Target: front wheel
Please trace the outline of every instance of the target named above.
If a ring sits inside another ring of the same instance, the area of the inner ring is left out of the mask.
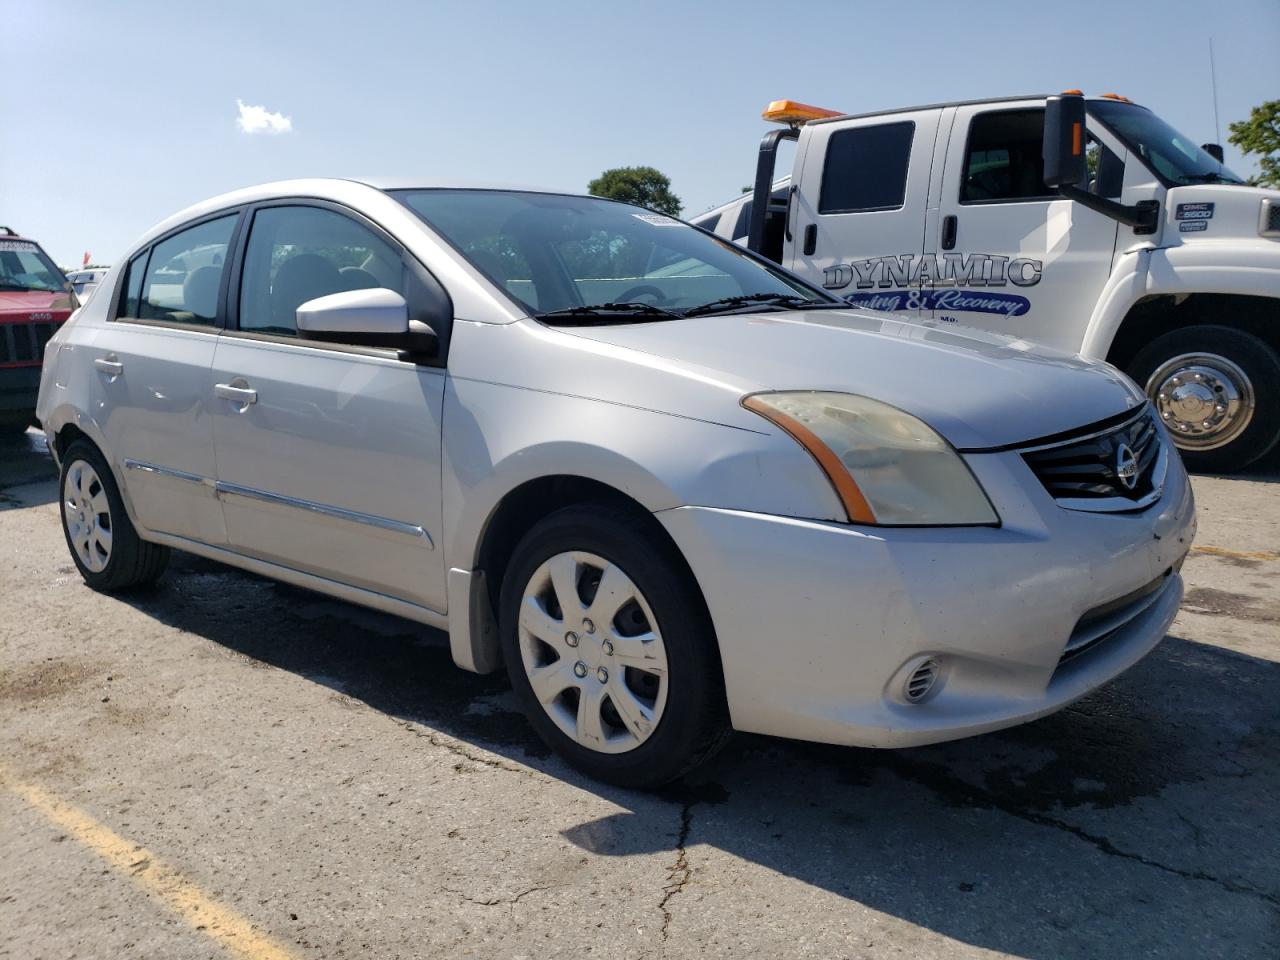
[[[511,682],[533,727],[566,761],[594,778],[631,788],[652,788],[670,782],[709,757],[728,737],[720,663],[711,623],[691,574],[675,550],[654,532],[652,519],[596,503],[560,509],[537,524],[516,547],[502,584],[500,621],[504,656]]]
[[[1169,332],[1156,339],[1139,352],[1127,371],[1145,390],[1173,438],[1189,468],[1213,473],[1240,470],[1264,455],[1280,441],[1280,357],[1268,343],[1245,331],[1218,325],[1197,325]]]

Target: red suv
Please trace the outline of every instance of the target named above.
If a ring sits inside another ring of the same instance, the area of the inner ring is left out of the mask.
[[[40,379],[40,369],[45,345],[78,304],[66,278],[35,241],[19,237],[13,230],[0,225],[0,433],[20,432],[26,429],[33,419]]]

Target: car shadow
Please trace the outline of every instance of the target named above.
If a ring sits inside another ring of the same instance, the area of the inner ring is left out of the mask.
[[[594,783],[566,767],[531,733],[502,675],[480,677],[455,668],[442,633],[186,555],[176,554],[170,572],[156,587],[124,598],[146,614],[253,659],[302,676],[389,715],[483,747],[614,802],[627,811],[572,827],[563,836],[582,849],[603,857],[686,850],[689,864],[734,857],[764,867],[769,882],[789,882],[814,901],[818,926],[841,923],[830,897],[843,898],[968,944],[1028,958],[1130,954],[1254,955],[1261,942],[1276,939],[1280,888],[1280,821],[1273,815],[1280,777],[1280,665],[1174,636],[1119,680],[1056,715],[1024,727],[950,744],[899,751],[857,750],[739,735],[712,763],[654,798]],[[741,891],[770,901],[770,888]],[[680,906],[669,894],[664,911]],[[695,883],[680,895],[697,896]]]

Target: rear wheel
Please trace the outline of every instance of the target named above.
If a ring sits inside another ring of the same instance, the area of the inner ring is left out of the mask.
[[[516,546],[502,586],[501,627],[504,655],[511,681],[532,725],[547,743],[574,766],[593,777],[626,787],[651,788],[670,782],[709,757],[727,740],[728,728],[716,641],[706,610],[684,562],[651,530],[652,519],[624,514],[610,506],[592,504],[561,509],[536,525]]]
[[[1213,472],[1239,470],[1266,454],[1280,439],[1280,357],[1268,343],[1245,331],[1218,325],[1198,325],[1169,332],[1154,341],[1137,354],[1128,372],[1146,391],[1189,468]]]
[[[169,556],[168,548],[142,541],[128,517],[120,494],[108,465],[98,448],[81,439],[72,444],[63,456],[60,480],[62,525],[69,550],[82,577],[90,587],[103,591],[115,591],[153,582],[162,574]]]

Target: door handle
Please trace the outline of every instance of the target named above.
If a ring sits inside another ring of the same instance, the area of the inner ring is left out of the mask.
[[[95,368],[113,378],[121,376],[124,369],[123,363],[118,360],[113,353],[105,357],[95,358],[94,363]]]
[[[219,383],[214,385],[214,391],[216,396],[232,402],[240,406],[242,410],[257,402],[258,397],[257,391],[247,386],[238,386],[234,383]]]
[[[817,235],[817,224],[810,224],[805,227],[803,250],[803,255],[808,256],[813,255],[816,249]]]
[[[958,231],[958,219],[956,215],[947,215],[942,219],[940,245],[943,250],[950,250],[954,248],[956,244]]]

